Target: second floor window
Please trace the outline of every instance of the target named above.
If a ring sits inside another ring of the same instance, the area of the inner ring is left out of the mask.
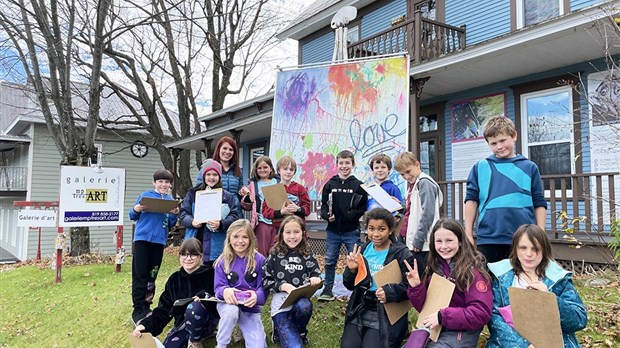
[[[565,13],[564,2],[563,0],[516,0],[516,6],[517,28],[522,28],[553,18]]]

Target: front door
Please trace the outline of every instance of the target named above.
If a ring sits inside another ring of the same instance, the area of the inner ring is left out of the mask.
[[[428,106],[423,106],[420,108],[419,127],[419,159],[422,171],[428,174],[437,181],[441,181],[445,180],[445,157],[443,133],[443,103],[439,103]]]

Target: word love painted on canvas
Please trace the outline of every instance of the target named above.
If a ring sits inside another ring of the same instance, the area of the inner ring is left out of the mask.
[[[354,119],[350,122],[349,129],[349,133],[351,141],[356,153],[361,153],[363,158],[369,158],[377,153],[383,153],[391,151],[397,146],[393,140],[398,137],[406,133],[406,128],[398,129],[399,119],[396,114],[389,114],[384,118],[383,123],[376,123],[364,126],[360,123],[358,119]]]

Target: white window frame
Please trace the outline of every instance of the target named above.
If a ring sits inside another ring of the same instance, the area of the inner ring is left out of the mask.
[[[565,141],[559,140],[539,142],[534,142],[530,143],[528,139],[528,129],[529,123],[527,105],[527,100],[531,98],[543,97],[560,93],[568,93],[568,106],[570,113],[571,125],[574,118],[573,101],[573,94],[570,86],[564,86],[560,87],[522,94],[520,97],[521,113],[521,143],[524,155],[530,160],[529,147],[531,146],[546,145],[550,144],[565,143]],[[570,130],[571,136],[569,141],[570,147],[570,156],[571,174],[576,174],[575,157],[575,136],[574,127]],[[545,189],[544,194],[545,198],[551,198],[551,191]],[[573,196],[572,186],[571,189],[567,189],[566,194],[568,198]],[[555,189],[555,197],[561,197],[561,189]]]
[[[516,0],[516,28],[519,29],[523,28],[525,25],[525,18],[524,7],[525,9],[524,2],[527,0]],[[565,13],[564,2],[563,0],[557,0],[559,4],[559,16],[563,15]]]

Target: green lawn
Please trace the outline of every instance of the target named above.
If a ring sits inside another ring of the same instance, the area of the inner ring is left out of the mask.
[[[131,290],[130,257],[120,273],[115,273],[113,264],[95,264],[79,266],[65,266],[62,273],[63,283],[54,284],[55,271],[47,268],[42,269],[34,265],[25,266],[12,269],[5,267],[0,273],[0,347],[130,347],[126,335],[134,329],[130,321],[131,307]],[[588,308],[590,321],[587,329],[578,334],[584,347],[616,347],[620,341],[619,327],[620,323],[620,291],[617,274],[605,274],[613,282],[604,288],[592,288],[585,286],[586,278],[579,278],[575,281]],[[315,311],[309,327],[311,347],[336,347],[342,332],[345,302],[336,301],[329,303],[315,303]],[[178,269],[178,262],[175,256],[166,254],[157,285],[160,293],[169,274]],[[271,327],[267,305],[263,312],[263,321],[268,332]],[[214,341],[209,341],[204,347],[216,346]],[[409,317],[413,320],[415,311],[411,311]],[[244,347],[241,343],[230,347]]]

